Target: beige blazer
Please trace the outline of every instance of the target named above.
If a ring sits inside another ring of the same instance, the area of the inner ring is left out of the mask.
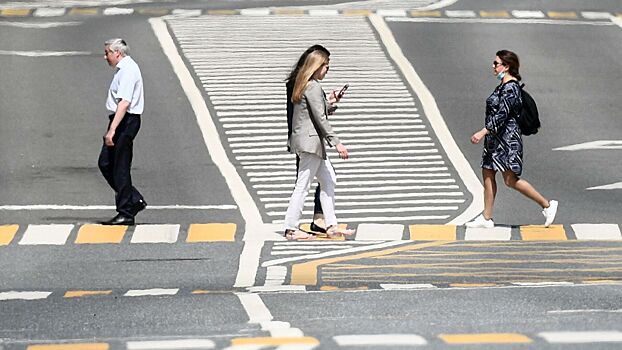
[[[328,105],[325,94],[320,84],[317,80],[310,80],[304,92],[303,97],[300,103],[294,104],[292,123],[292,134],[288,141],[288,145],[291,153],[299,154],[303,152],[315,154],[323,159],[327,158],[326,153],[325,142],[332,147],[340,143],[339,139],[334,133],[327,117],[328,113]]]

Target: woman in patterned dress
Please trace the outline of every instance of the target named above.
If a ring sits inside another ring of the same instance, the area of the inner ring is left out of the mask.
[[[519,178],[522,172],[523,145],[520,128],[516,119],[520,114],[522,106],[519,67],[519,58],[515,53],[507,50],[497,51],[493,64],[493,73],[501,82],[486,100],[486,110],[485,127],[472,135],[471,142],[476,145],[484,138],[484,146],[481,164],[484,187],[484,212],[470,222],[466,223],[466,227],[493,228],[494,224],[492,218],[494,202],[497,190],[496,173],[501,171],[506,186],[513,188],[540,205],[543,209],[542,213],[545,217],[545,226],[548,227],[554,220],[558,205],[558,201],[545,199],[530,183],[523,179]]]

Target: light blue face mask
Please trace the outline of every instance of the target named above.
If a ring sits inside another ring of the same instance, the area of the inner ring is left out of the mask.
[[[496,77],[498,80],[502,81],[505,76],[506,72],[505,71],[501,71],[503,72],[498,73]]]

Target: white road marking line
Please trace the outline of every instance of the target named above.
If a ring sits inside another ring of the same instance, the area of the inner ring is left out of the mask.
[[[103,11],[103,15],[107,16],[118,15],[129,15],[134,13],[134,9],[132,8],[121,8],[111,7],[109,8],[105,8]]]
[[[206,349],[212,349],[215,347],[215,343],[208,339],[182,339],[180,340],[149,341],[128,341],[126,344],[127,350],[183,350]]]
[[[369,224],[363,223],[358,225],[356,233],[355,239],[359,241],[368,240],[401,240],[403,235],[404,229],[404,225],[396,224],[391,225],[387,224],[382,225],[378,224]]]
[[[340,223],[356,223],[364,221],[369,222],[386,222],[390,223],[408,221],[417,221],[422,222],[434,220],[444,220],[448,219],[451,215],[423,215],[419,216],[394,216],[390,217],[370,216],[348,217],[340,217],[339,220]],[[284,220],[282,219],[277,219],[272,221],[273,223],[278,224],[283,224]]]
[[[89,56],[93,54],[91,52],[79,51],[43,51],[39,50],[35,51],[12,51],[0,50],[0,55],[10,56],[33,57],[51,57],[74,56]]]
[[[571,226],[578,240],[622,240],[622,233],[619,226],[616,224],[572,224]]]
[[[199,16],[202,14],[202,10],[198,9],[194,10],[195,9],[175,9],[171,11],[171,15],[175,16],[184,17],[194,17]]]
[[[610,19],[612,15],[608,12],[596,12],[584,11],[580,13],[584,18],[589,19]]]
[[[262,329],[269,332],[272,337],[280,337],[284,336],[297,337],[302,337],[303,333],[300,329],[291,327],[289,323],[273,321],[273,317],[259,295],[250,293],[236,293],[249,318],[248,323],[257,323],[261,325]],[[272,288],[283,288],[288,286],[280,287],[276,286]]]
[[[569,151],[590,150],[622,149],[622,140],[596,140],[598,141],[593,141],[576,144],[562,147],[554,148],[553,151]]]
[[[33,16],[36,17],[51,17],[62,16],[66,13],[66,9],[64,8],[39,8],[34,11]]]
[[[137,225],[131,239],[131,243],[176,243],[178,237],[180,226],[179,224],[174,225],[164,224],[150,224],[146,225]]]
[[[372,15],[369,17],[371,24],[375,27],[389,54],[397,64],[404,76],[419,98],[430,123],[445,150],[448,157],[462,179],[465,185],[473,197],[472,203],[465,211],[449,222],[451,224],[462,224],[479,214],[483,205],[483,187],[470,165],[453,138],[443,118],[432,94],[423,82],[401,50],[388,26],[380,16]]]
[[[568,20],[538,19],[516,19],[508,18],[510,19],[496,18],[430,18],[426,17],[416,18],[386,17],[387,22],[400,22],[423,23],[451,23],[484,24],[514,24],[531,25],[535,24],[558,25],[580,25],[603,26],[613,25],[613,23],[604,21],[590,21]]]
[[[586,188],[586,190],[611,190],[622,189],[622,182],[616,182],[618,183],[614,183],[606,185],[597,186]]]
[[[31,300],[46,299],[53,292],[41,291],[10,291],[6,292],[0,292],[0,301],[13,300]]]
[[[172,295],[176,295],[180,289],[170,289],[156,288],[151,289],[143,289],[129,290],[123,295],[129,297],[151,296]]]
[[[22,238],[18,244],[23,245],[64,245],[66,242],[74,226],[69,224],[60,225],[54,224],[48,225],[28,225],[28,226]]]
[[[82,22],[73,21],[69,22],[42,22],[38,23],[24,22],[0,21],[0,26],[8,26],[21,28],[34,29],[46,29],[59,27],[72,26],[77,26],[82,24]]]
[[[431,284],[380,284],[380,288],[387,290],[408,290],[429,289],[433,289],[437,288],[437,287]]]
[[[617,342],[622,342],[622,332],[618,331],[581,331],[571,332],[565,331],[567,332],[542,332],[538,334],[540,337],[544,338],[547,342],[552,343],[566,344],[583,343]]]
[[[511,236],[511,227],[495,227],[493,228],[466,228],[465,240],[483,240],[487,241],[492,240],[510,240]]]
[[[547,314],[564,314],[583,313],[622,313],[622,309],[615,309],[611,310],[607,309],[579,309],[577,310],[555,310],[547,311]]]
[[[421,336],[413,334],[374,334],[370,335],[366,334],[356,334],[352,335],[343,335],[333,336],[333,340],[340,346],[398,346],[402,345],[407,346],[417,346],[426,345],[427,341]]]
[[[547,281],[545,282],[518,282],[512,283],[512,284],[520,286],[559,286],[570,285],[574,285],[574,283],[573,282],[555,281]]]
[[[0,207],[0,211],[4,210],[8,211],[31,210],[113,210],[117,207],[109,205],[2,205]],[[228,210],[237,209],[237,205],[159,205],[149,205],[146,210]]]
[[[450,17],[451,18],[476,18],[477,14],[473,11],[467,10],[448,10],[446,11],[445,12],[446,16]]]
[[[610,19],[612,22],[621,28],[622,28],[622,18],[621,18],[617,16],[611,16]]]
[[[513,10],[515,11],[511,11],[512,16],[523,19],[526,18],[545,18],[546,16],[542,11],[538,11],[520,10]]]

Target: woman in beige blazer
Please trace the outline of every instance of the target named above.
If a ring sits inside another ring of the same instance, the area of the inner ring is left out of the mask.
[[[346,148],[334,133],[328,121],[328,105],[325,94],[319,82],[324,78],[329,68],[329,59],[326,53],[319,50],[309,54],[296,77],[291,101],[294,105],[292,124],[292,134],[288,141],[290,152],[295,153],[298,157],[296,184],[290,199],[285,219],[285,235],[287,239],[308,239],[314,237],[308,233],[298,230],[305,199],[308,193],[312,180],[317,177],[321,189],[320,198],[322,206],[328,235],[344,235],[353,234],[353,230],[339,230],[334,208],[336,178],[334,170],[326,153],[326,142],[330,147],[334,146],[342,159],[348,159],[348,152]]]

